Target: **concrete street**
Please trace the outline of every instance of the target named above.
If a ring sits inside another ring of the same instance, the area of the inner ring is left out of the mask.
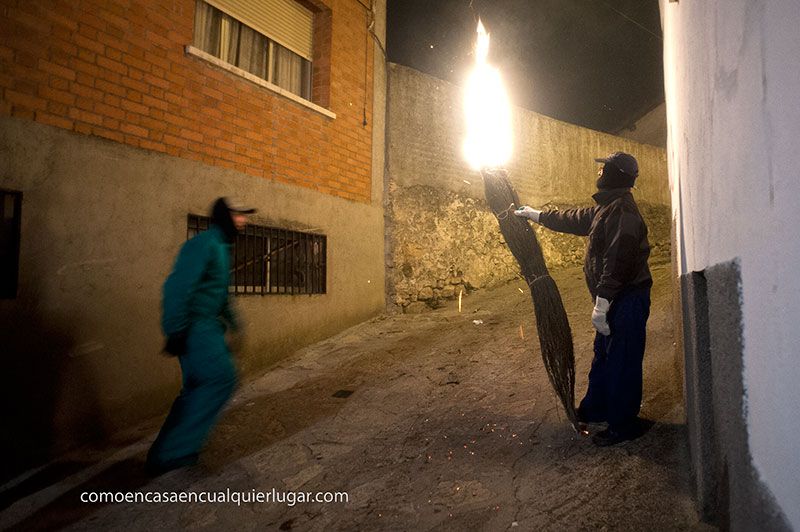
[[[199,465],[151,479],[142,473],[145,452],[161,419],[138,428],[139,441],[102,449],[81,449],[4,487],[0,527],[25,529],[126,530],[180,529],[209,530],[714,530],[697,520],[691,499],[681,385],[681,365],[674,352],[669,264],[653,266],[655,284],[649,330],[642,416],[656,423],[641,439],[609,448],[596,448],[587,436],[574,433],[550,387],[540,357],[530,297],[521,281],[465,296],[460,314],[456,304],[425,313],[377,318],[299,352],[241,388],[219,424]],[[90,491],[269,491],[347,492],[349,503],[147,504],[82,504],[80,494]],[[554,272],[572,325],[576,352],[576,401],[583,395],[591,357],[591,304],[579,268]]]

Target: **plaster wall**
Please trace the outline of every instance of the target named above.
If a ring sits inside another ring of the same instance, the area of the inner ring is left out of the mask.
[[[373,39],[371,46],[373,53],[373,94],[371,115],[372,123],[371,186],[371,204],[382,206],[384,199],[384,177],[386,158],[386,120],[387,98],[387,62],[385,54],[386,40],[386,17],[387,5],[386,0],[372,1],[372,9],[371,20],[373,24],[370,35]]]
[[[640,142],[664,148],[666,148],[667,127],[666,126],[666,103],[662,102],[634,123],[632,127],[621,130],[616,135]]]
[[[740,271],[741,343],[741,361],[741,414],[748,444],[739,459],[755,467],[754,479],[731,472],[729,484],[756,482],[774,496],[778,512],[784,512],[789,527],[800,528],[800,454],[796,453],[800,427],[796,405],[800,403],[798,348],[800,344],[800,282],[795,265],[800,261],[800,243],[795,232],[800,222],[796,199],[800,193],[797,169],[800,165],[800,108],[796,103],[800,85],[800,37],[795,26],[800,17],[800,4],[793,0],[761,1],[661,2],[668,123],[668,159],[679,274],[686,275],[736,260]],[[744,500],[731,502],[732,510],[736,503],[749,504]],[[719,400],[738,401],[734,396]],[[726,393],[736,394],[736,386]],[[734,520],[733,529],[742,526]]]
[[[514,151],[508,169],[521,198],[532,205],[563,201],[585,200],[594,193],[597,167],[594,158],[617,150],[626,151],[638,157],[641,177],[637,180],[638,198],[648,202],[668,205],[670,200],[667,184],[666,155],[663,149],[566,123],[515,106],[513,111]],[[433,185],[476,198],[483,198],[483,186],[478,173],[468,168],[461,153],[465,136],[461,87],[454,85],[400,65],[389,64],[389,123],[391,139],[389,154],[390,177],[398,186]]]
[[[159,329],[161,287],[186,236],[187,213],[206,214],[214,197],[233,194],[260,208],[252,223],[322,233],[328,236],[328,293],[323,295],[242,296],[234,298],[245,325],[244,345],[238,362],[244,375],[266,367],[285,354],[376,315],[384,309],[383,214],[380,189],[372,203],[365,204],[240,173],[15,118],[0,118],[0,187],[23,192],[19,294],[15,300],[0,300],[0,337],[7,366],[2,373],[4,401],[12,410],[2,435],[3,454],[16,458],[13,468],[86,439],[99,438],[165,411],[181,384],[177,360],[160,355],[163,340]]]
[[[461,88],[400,65],[391,64],[389,68],[387,154],[387,272],[389,303],[410,310],[436,305],[437,300],[457,297],[462,291],[504,282],[518,275],[519,269],[502,239],[495,218],[485,205],[483,184],[479,173],[467,167],[461,149],[465,137]],[[514,154],[508,167],[511,179],[523,203],[542,208],[556,208],[594,204],[590,196],[596,192],[597,165],[594,158],[620,149],[636,156],[640,165],[640,174],[634,194],[650,227],[650,239],[655,260],[668,260],[670,235],[669,206],[665,153],[663,149],[568,124],[519,108],[514,108]],[[545,230],[536,226],[537,234],[549,267],[581,264],[586,240]]]

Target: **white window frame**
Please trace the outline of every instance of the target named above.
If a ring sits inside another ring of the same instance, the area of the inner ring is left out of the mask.
[[[231,73],[247,80],[253,83],[304,106],[331,119],[335,119],[337,115],[330,110],[318,105],[253,74],[226,62],[210,54],[191,45],[186,45],[185,50],[186,54],[197,57]]]
[[[274,79],[274,66],[275,42],[309,62],[309,66],[313,71],[311,33],[313,29],[313,20],[310,12],[294,0],[259,0],[264,3],[255,8],[253,0],[195,0],[202,2],[223,13],[267,38],[268,42],[266,80],[213,55],[193,45],[186,45],[185,53],[199,58],[326,116],[330,118],[336,118],[335,113],[316,104],[302,96],[281,87],[268,80]],[[267,14],[284,21],[290,29],[282,28],[274,23]],[[194,27],[195,39],[198,28]],[[221,39],[221,46],[225,39]]]
[[[313,20],[314,14],[295,0],[203,0],[208,4],[223,12],[261,34],[285,47],[310,62],[313,60]]]

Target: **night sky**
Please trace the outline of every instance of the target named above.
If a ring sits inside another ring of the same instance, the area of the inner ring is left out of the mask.
[[[611,133],[627,126],[664,100],[660,19],[657,0],[388,0],[387,49],[389,60],[460,85],[473,63],[472,49],[475,38],[476,17],[480,16],[491,35],[490,61],[500,68],[514,104],[560,120]]]

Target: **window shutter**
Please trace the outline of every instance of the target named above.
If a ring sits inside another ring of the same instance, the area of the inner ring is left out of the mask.
[[[313,23],[313,13],[293,0],[204,0],[208,3],[308,60],[312,61]]]

